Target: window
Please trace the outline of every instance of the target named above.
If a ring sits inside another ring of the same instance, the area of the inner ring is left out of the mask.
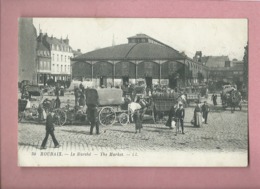
[[[63,61],[63,55],[61,55],[61,61]]]
[[[59,61],[59,55],[57,55],[57,61]]]
[[[38,69],[41,69],[41,66],[42,62],[40,60],[39,62]]]
[[[53,72],[55,68],[55,64],[53,64],[52,68],[53,66]]]
[[[66,73],[66,64],[64,67]]]
[[[61,65],[61,73],[63,70],[63,65]]]
[[[59,65],[57,63],[57,68],[56,72],[59,72]]]
[[[66,56],[64,56],[65,61],[66,63]]]

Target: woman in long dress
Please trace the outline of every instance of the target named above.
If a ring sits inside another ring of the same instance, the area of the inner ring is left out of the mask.
[[[201,114],[202,110],[201,112],[201,107],[200,107],[198,102],[195,104],[197,104],[194,110],[194,126],[196,127],[200,127],[202,124],[202,112]]]

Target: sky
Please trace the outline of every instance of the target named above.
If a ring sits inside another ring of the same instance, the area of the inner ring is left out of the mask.
[[[70,45],[74,50],[79,49],[84,53],[100,48],[112,46],[114,38],[115,45],[128,43],[127,38],[135,35],[139,33],[143,33],[168,45],[181,52],[183,52],[191,58],[194,56],[196,51],[202,51],[202,56],[218,56],[227,55],[231,59],[243,60],[244,48],[246,46],[248,39],[248,28],[247,19],[173,19],[159,18],[155,19],[151,18],[144,19],[144,18],[89,18],[33,18],[33,22],[38,34],[40,28],[44,34],[47,32],[49,36],[60,38],[66,38],[68,35]]]

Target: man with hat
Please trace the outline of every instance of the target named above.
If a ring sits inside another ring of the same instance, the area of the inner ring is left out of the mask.
[[[182,104],[180,102],[179,107],[176,111],[177,124],[180,124],[181,125],[182,133],[183,135],[184,133],[184,123],[185,111]],[[177,135],[177,132],[176,133]]]
[[[54,143],[55,148],[59,148],[60,146],[54,134],[54,129],[55,131],[54,126],[55,126],[54,121],[54,112],[52,112],[51,109],[48,113],[46,120],[46,134],[44,139],[41,145],[41,149],[46,149],[46,144],[49,136],[50,134]]]
[[[202,115],[205,122],[205,124],[207,124],[207,120],[209,109],[209,105],[208,107],[207,101],[204,101],[204,103],[201,108],[202,110]]]

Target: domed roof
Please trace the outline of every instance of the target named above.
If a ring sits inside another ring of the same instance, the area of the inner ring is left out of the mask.
[[[176,50],[168,46],[159,44],[151,43],[129,43],[127,44],[123,44],[104,48],[92,51],[78,56],[72,59],[75,61],[90,60],[120,60],[124,59],[137,60],[146,60],[144,59],[151,60],[163,60],[167,59],[174,60],[184,59],[185,57]]]

